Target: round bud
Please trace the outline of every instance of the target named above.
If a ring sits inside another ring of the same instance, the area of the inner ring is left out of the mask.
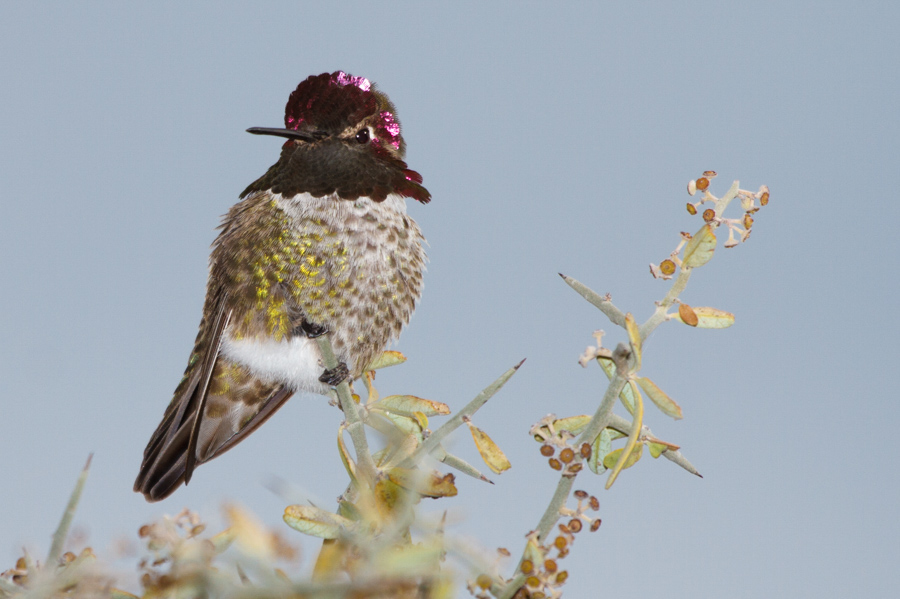
[[[711,209],[706,209],[703,213],[702,217],[705,222],[708,222],[712,221],[715,217],[715,210]]]
[[[582,500],[586,499],[588,497],[588,493],[586,491],[582,490],[575,490],[573,494],[577,499]]]
[[[560,455],[560,459],[563,463],[567,464],[571,463],[575,456],[574,451],[569,447],[567,447],[561,451]]]
[[[557,536],[554,541],[554,546],[559,550],[565,549],[568,543],[565,537],[561,536]]]
[[[557,565],[555,561],[551,559],[547,559],[544,563],[544,570],[551,574],[557,572]]]
[[[550,445],[544,444],[546,445],[542,445],[540,451],[543,456],[548,457],[553,456],[555,451],[553,447]]]
[[[705,178],[706,177],[702,177],[696,180],[696,188],[701,191],[705,191],[709,186],[709,179]]]
[[[573,533],[579,533],[582,529],[582,524],[581,520],[577,519],[572,519],[568,524],[569,530]]]
[[[592,523],[590,527],[590,531],[592,532],[596,532],[599,528],[601,524],[601,519],[597,518]]]
[[[565,583],[568,577],[568,575],[567,571],[560,571],[556,576],[556,584],[560,584],[560,585]]]
[[[691,203],[686,203],[686,208],[689,214],[692,215],[696,215],[697,211],[695,205]]]
[[[592,450],[591,449],[591,445],[587,443],[582,443],[580,450],[580,454],[582,458],[587,459],[591,457]]]
[[[667,276],[674,274],[676,267],[675,263],[670,259],[666,259],[660,263],[660,272]]]
[[[589,500],[589,504],[591,508],[595,511],[599,511],[599,501],[596,496],[591,496]]]
[[[767,191],[760,196],[760,204],[761,206],[765,206],[768,204],[769,200],[769,192]]]
[[[534,566],[532,560],[523,560],[521,566],[521,570],[525,575],[529,574],[534,571]]]
[[[551,458],[549,461],[549,464],[551,468],[558,471],[562,469],[562,465],[561,465],[560,461],[555,458]]]
[[[476,584],[482,589],[486,590],[490,588],[492,581],[489,575],[483,573],[479,575],[476,579]]]

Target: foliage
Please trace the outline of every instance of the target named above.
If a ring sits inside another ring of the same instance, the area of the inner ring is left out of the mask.
[[[585,368],[595,361],[610,380],[605,393],[592,415],[542,417],[530,430],[550,468],[559,472],[560,479],[543,515],[530,534],[509,576],[471,547],[444,534],[443,522],[429,526],[416,517],[420,499],[456,496],[455,474],[432,470],[433,459],[468,476],[490,481],[479,469],[447,451],[442,444],[449,434],[466,424],[487,467],[496,475],[510,468],[510,462],[488,434],[472,422],[478,410],[517,372],[521,363],[509,369],[436,430],[429,431],[430,418],[451,415],[448,405],[410,395],[380,396],[373,384],[375,370],[406,361],[398,352],[385,352],[364,376],[365,400],[343,382],[332,393],[346,417],[338,432],[338,449],[350,481],[334,512],[310,505],[287,506],[283,519],[292,530],[323,539],[311,578],[294,581],[274,564],[295,554],[283,535],[266,529],[241,507],[225,506],[229,528],[209,537],[198,515],[188,511],[140,528],[139,535],[146,542],[147,556],[140,562],[142,597],[411,597],[440,599],[454,597],[462,570],[472,595],[485,599],[560,597],[569,573],[560,566],[581,531],[597,531],[601,524],[598,497],[574,488],[575,479],[584,472],[607,475],[606,488],[611,488],[623,471],[637,464],[646,450],[654,459],[662,456],[694,475],[700,476],[674,443],[655,437],[644,421],[645,395],[665,416],[682,419],[683,408],[642,372],[643,347],[651,333],[663,322],[674,321],[696,328],[724,329],[734,323],[734,315],[714,308],[690,306],[678,300],[694,271],[712,259],[717,246],[716,229],[725,226],[729,234],[723,247],[732,248],[749,238],[756,212],[769,201],[768,188],[744,192],[736,183],[719,199],[708,188],[715,173],[709,171],[688,185],[690,195],[701,193],[699,200],[686,206],[691,215],[700,214],[705,224],[693,235],[682,233],[676,249],[658,265],[650,264],[651,275],[673,283],[648,320],[638,325],[634,317],[575,279],[561,274],[563,280],[625,332],[628,341],[611,350],[602,346],[603,331],[595,331],[596,345],[587,348],[579,361]],[[89,461],[79,479],[43,564],[26,555],[0,577],[0,597],[135,597],[114,587],[114,579],[102,571],[89,547],[79,554],[61,553],[88,470]],[[326,368],[338,366],[327,335],[318,338]],[[370,450],[367,427],[381,433],[386,440],[376,451]],[[741,202],[742,218],[724,218],[724,212],[735,198]],[[621,402],[631,419],[612,413],[617,400]],[[500,557],[510,557],[509,551],[500,549]]]

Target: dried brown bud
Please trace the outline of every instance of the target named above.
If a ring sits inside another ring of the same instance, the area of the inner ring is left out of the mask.
[[[587,492],[583,490],[575,490],[573,494],[577,499],[582,500],[586,499],[589,496]]]
[[[717,176],[717,172],[710,170],[706,170],[708,171],[704,171],[703,176],[709,178],[713,178]]]
[[[540,581],[538,577],[534,576],[529,576],[525,581],[527,586],[538,588],[536,587],[540,586]]]
[[[686,203],[686,208],[689,214],[693,215],[697,215],[697,210],[694,204],[690,203]]]
[[[591,455],[592,451],[591,449],[591,445],[587,443],[583,443],[580,448],[580,453],[581,457],[585,459],[589,459]]]
[[[568,577],[568,575],[567,571],[562,571],[557,574],[556,579],[556,584],[560,585],[565,583]]]
[[[743,218],[743,224],[744,228],[749,230],[752,227],[754,220],[750,214],[746,213]]]
[[[141,526],[138,532],[138,536],[141,538],[146,538],[144,537],[150,536],[149,535],[151,531],[151,526],[149,525],[145,525]]]
[[[478,587],[485,590],[489,589],[491,585],[492,581],[490,576],[486,574],[482,573],[476,579],[476,583]]]
[[[547,559],[544,563],[544,570],[551,574],[557,572],[557,565],[555,561],[551,559]]]
[[[532,573],[534,570],[534,563],[530,560],[523,560],[521,565],[521,569],[522,573],[527,574],[525,575]]]
[[[511,555],[510,551],[506,548],[501,547],[497,549],[497,551],[501,556],[508,557]]]
[[[716,217],[715,210],[711,209],[706,209],[703,213],[702,217],[705,222],[709,222],[713,220]]]
[[[575,456],[574,451],[569,447],[567,447],[561,451],[559,457],[562,462],[566,464],[571,463]]]
[[[573,474],[579,472],[583,469],[583,464],[581,463],[574,463],[568,466],[568,472]]]
[[[769,200],[769,192],[767,191],[760,196],[760,204],[761,206],[765,206],[768,204]]]
[[[595,511],[599,511],[599,501],[596,496],[591,496],[589,499],[589,504],[591,508]]]
[[[572,519],[568,524],[569,530],[573,533],[579,533],[582,529],[582,523],[580,519]]]
[[[709,181],[706,177],[702,177],[696,180],[696,188],[701,191],[705,191],[709,186]]]
[[[554,541],[554,545],[558,550],[562,550],[566,548],[568,542],[565,537],[561,536],[557,536]]]
[[[594,520],[593,519],[592,525],[591,523],[590,530],[591,532],[595,532],[600,528],[602,520],[598,518]]]
[[[664,275],[669,276],[675,273],[676,267],[675,263],[671,259],[667,259],[662,261],[660,265],[660,270]]]
[[[562,469],[562,465],[559,460],[556,459],[556,458],[552,458],[548,461],[551,468],[558,471]]]

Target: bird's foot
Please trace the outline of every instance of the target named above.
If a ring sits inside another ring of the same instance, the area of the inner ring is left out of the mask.
[[[344,362],[340,362],[335,368],[325,370],[318,380],[323,383],[331,387],[336,387],[341,383],[349,378],[349,370],[347,366]]]

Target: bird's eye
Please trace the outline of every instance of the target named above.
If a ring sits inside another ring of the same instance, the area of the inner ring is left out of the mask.
[[[368,127],[366,127],[359,130],[356,134],[355,138],[358,143],[364,144],[368,143],[370,139],[370,135]]]

